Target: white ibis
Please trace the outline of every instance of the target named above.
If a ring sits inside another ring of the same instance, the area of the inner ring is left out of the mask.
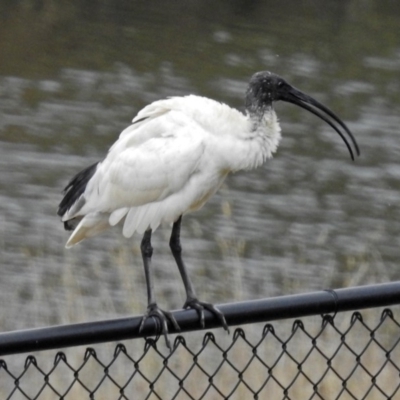
[[[67,248],[98,234],[111,226],[120,225],[124,236],[129,238],[136,232],[143,235],[141,249],[147,285],[148,303],[147,311],[142,319],[141,328],[148,317],[156,317],[161,323],[161,329],[168,343],[168,321],[179,331],[179,327],[171,313],[160,309],[155,299],[150,268],[152,254],[151,235],[161,223],[172,224],[170,247],[181,275],[186,292],[186,300],[183,307],[195,309],[204,328],[204,309],[211,311],[220,321],[224,328],[228,329],[224,316],[214,305],[199,300],[189,276],[181,255],[180,232],[182,217],[186,213],[200,209],[219,188],[229,173],[241,170],[249,170],[261,166],[276,150],[281,137],[281,130],[273,106],[274,102],[280,100],[292,103],[309,111],[328,123],[342,138],[354,160],[353,146],[358,156],[360,151],[355,139],[345,124],[329,109],[308,95],[293,87],[277,75],[266,71],[254,74],[250,81],[245,100],[246,114],[242,113],[226,105],[207,98],[192,95],[156,101],[142,109],[133,120],[132,124],[123,131],[104,159],[79,172],[66,186],[64,197],[59,206],[58,213],[64,223],[65,229],[73,231],[66,245]]]

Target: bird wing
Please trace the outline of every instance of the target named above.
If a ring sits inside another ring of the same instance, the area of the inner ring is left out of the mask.
[[[104,175],[108,181],[105,187],[103,182],[99,182],[100,186],[107,188],[107,193],[113,195],[109,202],[109,206],[122,202],[124,206],[136,206],[161,200],[178,191],[184,186],[196,169],[205,147],[203,130],[192,121],[183,122],[187,117],[183,115],[168,115],[144,124],[141,129],[154,129],[157,133],[149,139],[139,144],[135,143],[136,138],[127,142],[127,146],[117,156],[110,154],[110,162],[106,159],[104,165]]]
[[[83,218],[75,230],[69,241],[81,231],[88,228],[89,221],[91,231],[96,232],[93,221],[100,221],[104,225],[105,213],[110,224],[115,225],[128,214],[124,234],[137,230],[137,224],[134,220],[141,221],[142,230],[147,229],[149,225],[155,226],[172,215],[171,209],[166,209],[162,201],[172,196],[176,198],[173,214],[178,216],[187,210],[188,201],[180,201],[178,194],[190,183],[192,175],[196,175],[205,147],[205,139],[208,134],[194,119],[179,110],[170,110],[143,116],[139,123],[132,125],[122,132],[117,142],[113,145],[105,159],[97,165],[96,171],[89,181],[79,201],[79,208],[73,207],[63,215],[63,222],[75,218]],[[176,204],[181,204],[180,209]]]
[[[88,237],[95,235],[109,226],[123,222],[123,236],[130,237],[136,231],[141,233],[150,228],[154,230],[163,222],[174,222],[180,215],[200,208],[218,190],[229,170],[220,151],[224,139],[217,135],[220,130],[224,131],[224,121],[233,119],[238,122],[239,129],[244,120],[243,115],[227,107],[209,99],[191,95],[154,102],[139,112],[132,124],[121,133],[119,138],[110,149],[105,159],[84,175],[86,185],[83,189],[82,179],[74,179],[69,190],[74,191],[74,180],[82,183],[79,187],[80,197],[68,194],[75,204],[65,204],[65,212],[62,219],[69,227],[74,228],[68,221],[79,222],[67,243],[69,247]]]

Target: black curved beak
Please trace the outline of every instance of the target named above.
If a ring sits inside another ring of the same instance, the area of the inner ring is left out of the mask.
[[[352,160],[354,160],[354,152],[345,134],[349,137],[355,149],[356,154],[359,156],[360,152],[358,145],[352,133],[343,121],[331,110],[310,96],[293,87],[285,82],[285,84],[278,91],[278,99],[284,101],[294,104],[307,110],[320,118],[330,125],[340,136],[346,145]],[[343,132],[340,128],[341,128],[345,131]]]

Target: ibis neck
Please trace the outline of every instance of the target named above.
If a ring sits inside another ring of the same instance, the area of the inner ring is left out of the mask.
[[[258,167],[264,163],[267,159],[272,157],[278,146],[281,136],[281,131],[275,111],[270,107],[263,113],[251,113],[247,112],[248,129],[237,136],[235,140],[231,142],[230,155],[230,168],[232,171],[253,169]]]
[[[271,120],[275,118],[276,120],[276,115],[273,108],[271,104],[267,105],[266,104],[256,105],[253,104],[251,107],[247,107],[246,110],[247,115],[252,125],[252,131],[256,131],[259,129],[263,129],[263,126]]]
[[[261,91],[262,87],[258,85],[254,85],[250,84],[247,90],[245,102],[246,112],[248,116],[252,122],[255,130],[262,125],[264,121],[270,119],[274,113],[272,100],[271,95],[266,92]]]
[[[281,137],[281,129],[275,112],[271,104],[255,113],[249,114],[249,118],[252,124],[252,129],[255,139],[259,143],[263,156],[263,163],[267,158],[271,158],[273,153],[277,150]]]

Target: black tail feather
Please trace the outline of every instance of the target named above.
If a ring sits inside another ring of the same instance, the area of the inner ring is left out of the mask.
[[[94,174],[96,170],[97,166],[99,162],[97,162],[83,170],[73,177],[67,185],[64,190],[64,197],[60,203],[57,214],[62,217],[72,206],[80,197],[85,190],[87,184]],[[64,222],[65,229],[69,230],[73,228],[71,226],[68,222]]]

